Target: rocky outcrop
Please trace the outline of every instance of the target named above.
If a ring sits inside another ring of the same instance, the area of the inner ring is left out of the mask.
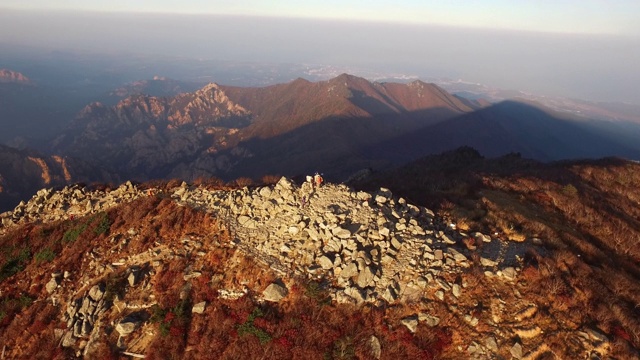
[[[108,173],[74,159],[56,155],[48,156],[29,150],[20,150],[0,145],[0,212],[14,207],[22,200],[27,199],[39,190],[43,188],[63,186],[67,185],[71,182],[87,181],[91,179],[100,179],[104,181],[111,181],[115,180]]]
[[[27,85],[31,85],[31,80],[27,77],[21,73],[7,69],[0,69],[0,83],[10,83]]]
[[[522,265],[518,258],[530,244],[503,241],[481,233],[468,234],[453,229],[440,221],[430,209],[413,205],[383,187],[372,193],[355,191],[347,186],[329,183],[319,187],[306,183],[299,185],[284,177],[275,185],[249,189],[213,190],[184,183],[160,195],[179,204],[211,213],[228,231],[231,238],[223,247],[252,260],[275,275],[265,284],[259,285],[240,279],[228,282],[213,296],[222,301],[232,301],[250,295],[257,302],[287,302],[295,292],[293,280],[307,279],[321,283],[332,301],[356,306],[370,304],[385,308],[402,303],[412,303],[410,312],[402,314],[394,325],[403,326],[411,333],[418,333],[421,327],[435,328],[454,321],[471,332],[465,351],[471,359],[495,358],[498,353],[508,353],[517,358],[532,358],[549,350],[540,340],[546,329],[534,321],[538,313],[538,305],[520,300],[509,306],[497,296],[479,307],[473,287],[465,280],[472,269],[496,286],[508,291],[517,300]],[[125,353],[144,353],[144,338],[153,334],[153,325],[149,321],[155,298],[139,295],[150,291],[155,274],[173,259],[180,258],[188,264],[182,273],[174,274],[185,283],[180,290],[180,299],[185,299],[193,282],[217,283],[219,273],[204,277],[202,268],[190,265],[204,259],[220,242],[188,236],[169,243],[161,239],[138,253],[123,254],[128,242],[139,236],[138,227],[132,227],[110,235],[107,248],[100,251],[112,255],[109,262],[92,252],[88,254],[82,274],[70,275],[68,271],[55,271],[44,287],[51,303],[65,305],[62,319],[67,327],[56,332],[62,346],[74,349],[77,356],[91,354],[92,341],[109,329],[119,335],[117,346]],[[0,232],[28,222],[50,222],[93,213],[149,195],[129,182],[112,191],[91,191],[78,187],[67,187],[59,191],[44,189],[11,212],[0,214],[3,222]],[[572,340],[586,349],[604,349],[609,343],[607,337],[594,330],[586,329],[578,334],[571,334]],[[371,336],[367,342],[372,358],[382,357],[386,349],[376,336]],[[189,305],[192,315],[202,316],[218,310],[200,299],[198,303]],[[122,296],[108,292],[106,284],[116,275]],[[461,240],[474,238],[479,246],[472,250]],[[235,259],[224,265],[233,269]]]
[[[330,184],[313,188],[309,182],[298,186],[286,178],[282,178],[275,186],[231,191],[210,191],[185,185],[175,190],[171,196],[177,201],[213,212],[224,219],[235,234],[237,247],[284,275],[292,273],[311,278],[321,276],[331,279],[335,287],[334,299],[339,302],[359,303],[384,301],[390,303],[427,296],[457,298],[463,295],[466,284],[453,283],[452,279],[471,265],[468,251],[458,240],[468,235],[451,230],[436,220],[431,210],[409,204],[403,199],[394,198],[388,189],[381,189],[375,194],[354,191],[346,186]],[[510,269],[509,277],[503,276],[507,282],[517,278],[517,269],[511,266],[515,259],[499,258],[500,251],[495,250],[510,245],[481,234],[476,234],[497,244],[481,254],[483,258],[492,259],[490,265],[486,267],[487,275],[498,277],[502,267]]]
[[[47,222],[70,219],[75,217],[107,210],[121,203],[130,202],[148,194],[136,188],[131,182],[126,182],[114,190],[108,191],[89,191],[83,187],[75,185],[65,187],[59,191],[55,191],[51,188],[39,190],[28,202],[22,202],[13,210],[0,214],[1,227],[0,228],[0,235],[8,229],[18,224],[22,224],[37,220]]]

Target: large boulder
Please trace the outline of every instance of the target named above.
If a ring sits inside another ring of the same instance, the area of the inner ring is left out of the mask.
[[[266,301],[277,302],[284,298],[288,294],[288,290],[282,285],[275,283],[271,283],[263,292],[263,296]]]

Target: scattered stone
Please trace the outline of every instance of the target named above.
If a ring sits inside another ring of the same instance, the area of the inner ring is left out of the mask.
[[[515,268],[511,267],[507,267],[501,271],[502,276],[506,279],[509,280],[515,280],[517,276],[517,272],[516,272]]]
[[[534,338],[541,334],[542,331],[540,327],[536,326],[530,326],[528,327],[521,327],[515,328],[513,329],[514,333],[520,337],[522,339],[527,339]]]
[[[340,274],[340,277],[345,278],[350,278],[358,274],[357,266],[356,263],[352,263],[347,264],[342,270]]]
[[[453,295],[457,298],[459,298],[461,294],[461,289],[460,285],[456,284],[453,284],[452,287],[452,291]]]
[[[104,294],[104,291],[102,286],[98,284],[99,285],[95,285],[89,290],[88,294],[91,299],[96,302],[101,300]]]
[[[206,305],[207,302],[206,301],[202,301],[202,302],[195,304],[192,309],[192,313],[202,314],[204,312]]]
[[[369,339],[368,343],[370,351],[371,356],[375,359],[380,359],[381,355],[381,346],[379,340],[376,336],[372,335]]]
[[[50,280],[45,286],[46,291],[50,294],[54,292],[58,286],[58,278],[51,278]]]
[[[372,268],[369,266],[365,266],[364,269],[359,272],[358,277],[356,282],[359,287],[362,288],[372,285],[374,274]]]
[[[471,315],[465,315],[464,318],[465,321],[470,325],[474,327],[479,323],[479,319]]]
[[[419,321],[424,322],[427,326],[432,327],[433,327],[437,326],[440,322],[440,318],[438,317],[427,314],[422,313],[418,315],[419,319]]]
[[[418,318],[415,316],[409,316],[411,317],[406,317],[402,319],[401,320],[401,324],[405,326],[411,333],[415,333],[417,329],[418,323]]]
[[[395,236],[391,240],[391,245],[394,249],[399,250],[401,249],[402,245]]]
[[[522,347],[520,343],[515,343],[512,348],[511,346],[510,352],[511,354],[515,359],[521,359],[522,357]]]
[[[494,261],[487,258],[481,257],[480,261],[482,266],[489,267],[493,267],[497,265],[497,262]]]
[[[349,287],[345,288],[344,293],[354,300],[354,302],[358,305],[364,302],[365,298],[360,290],[354,287]]]
[[[485,340],[485,345],[487,348],[488,349],[494,353],[497,353],[498,351],[498,346],[496,341],[494,337],[487,337]]]
[[[76,341],[76,339],[71,331],[69,331],[63,337],[61,345],[64,347],[72,347],[75,345]]]
[[[324,255],[317,259],[318,264],[325,270],[327,270],[333,268],[333,262],[325,255]]]
[[[537,306],[532,304],[532,305],[527,306],[521,310],[517,312],[514,316],[515,321],[522,321],[529,318],[533,317],[537,312]]]
[[[124,319],[116,325],[115,329],[120,335],[121,336],[125,336],[135,331],[139,324],[139,322],[134,320],[124,320]]]
[[[284,298],[288,294],[288,290],[284,287],[275,283],[271,283],[263,292],[263,296],[266,301],[277,302]]]

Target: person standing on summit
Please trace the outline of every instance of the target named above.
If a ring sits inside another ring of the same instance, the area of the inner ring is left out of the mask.
[[[318,173],[316,172],[314,176],[314,182],[316,187],[319,188],[323,182],[323,180],[322,176]]]

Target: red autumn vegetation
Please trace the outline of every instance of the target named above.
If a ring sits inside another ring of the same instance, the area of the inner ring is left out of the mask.
[[[594,324],[614,339],[615,348],[623,354],[630,348],[640,349],[640,187],[640,164],[615,158],[596,160],[572,161],[545,164],[511,155],[495,159],[483,159],[474,149],[462,148],[452,152],[424,158],[397,170],[377,174],[355,186],[371,191],[383,186],[391,189],[395,195],[405,197],[411,202],[435,209],[442,218],[469,232],[477,231],[516,241],[536,238],[541,239],[545,254],[529,254],[530,265],[524,269],[523,274],[527,283],[526,296],[547,305],[550,312],[579,326],[586,323]]]

